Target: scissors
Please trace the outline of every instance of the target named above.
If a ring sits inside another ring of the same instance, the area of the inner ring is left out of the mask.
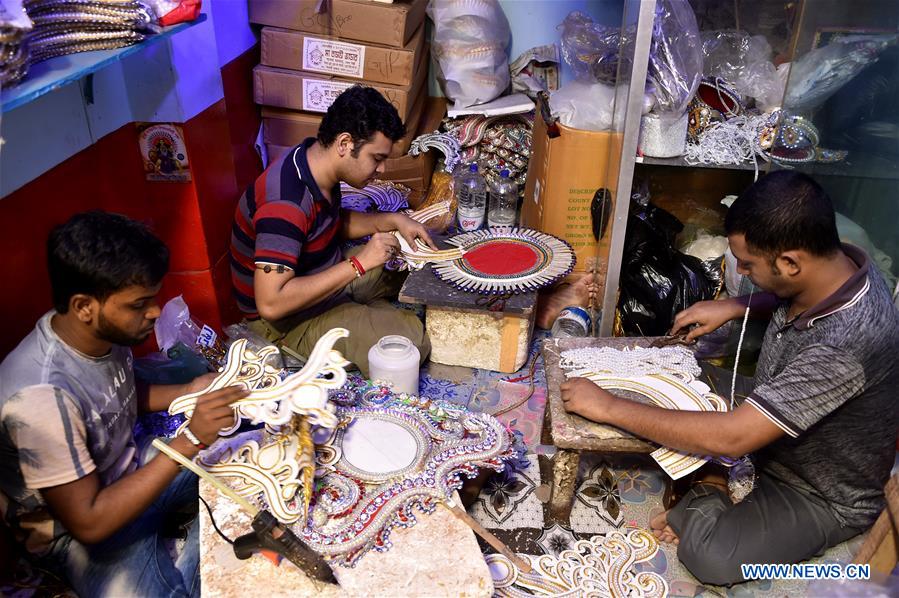
[[[653,348],[659,348],[677,345],[683,345],[688,346],[694,344],[695,341],[686,341],[687,332],[683,332],[676,335],[670,335],[659,338],[652,342],[649,346]]]
[[[502,293],[504,294],[488,295],[479,297],[475,302],[478,307],[485,307],[489,310],[487,311],[496,312],[504,310],[506,301],[512,297],[513,293]]]

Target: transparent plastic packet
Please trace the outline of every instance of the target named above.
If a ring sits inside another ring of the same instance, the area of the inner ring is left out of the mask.
[[[703,31],[701,35],[704,60],[704,75],[711,77],[719,77],[731,84],[744,99],[753,98],[757,107],[764,111],[769,111],[780,106],[783,97],[785,82],[778,74],[777,69],[771,60],[773,51],[765,36],[759,35],[753,36],[744,31],[736,30]]]

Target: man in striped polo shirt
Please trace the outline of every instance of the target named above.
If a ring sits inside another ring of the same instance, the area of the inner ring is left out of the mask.
[[[566,408],[592,420],[615,425],[670,448],[693,454],[738,458],[751,453],[757,474],[753,490],[738,504],[731,501],[725,476],[706,465],[681,500],[650,523],[660,540],[678,542],[678,557],[701,582],[723,586],[744,581],[741,564],[796,564],[868,529],[885,507],[884,488],[894,462],[899,412],[895,389],[899,386],[899,313],[881,274],[862,249],[839,242],[832,202],[821,187],[806,174],[780,170],[757,181],[732,204],[725,221],[730,247],[738,262],[738,271],[767,293],[698,303],[676,316],[672,332],[689,331],[688,341],[708,333],[729,321],[742,319],[748,303],[752,315],[770,317],[751,390],[727,413],[671,411],[614,397],[585,378],[574,378],[561,385]]]
[[[335,347],[368,376],[368,350],[384,335],[397,334],[407,337],[418,347],[423,362],[431,348],[421,320],[412,312],[395,308],[386,299],[397,294],[405,275],[382,268],[399,251],[399,243],[391,231],[397,231],[413,246],[417,238],[436,249],[425,227],[401,213],[364,213],[341,209],[340,182],[360,189],[382,173],[393,144],[406,133],[396,109],[375,89],[355,85],[340,95],[325,114],[316,138],[309,138],[272,163],[240,199],[233,224],[230,251],[233,288],[240,308],[246,315],[252,330],[307,357],[318,339],[331,328],[340,327],[350,330],[350,338],[339,340]],[[371,238],[363,247],[343,253],[340,246],[344,239]]]

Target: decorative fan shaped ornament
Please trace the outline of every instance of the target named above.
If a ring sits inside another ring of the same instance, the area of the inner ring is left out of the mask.
[[[530,229],[510,227],[496,227],[465,233],[454,237],[447,242],[460,248],[464,254],[460,259],[433,264],[434,272],[440,279],[462,290],[483,294],[498,294],[530,292],[552,284],[572,271],[575,263],[575,255],[570,245],[557,237]]]

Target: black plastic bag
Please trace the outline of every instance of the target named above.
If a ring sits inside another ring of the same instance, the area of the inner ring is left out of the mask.
[[[677,313],[696,302],[713,298],[718,284],[701,260],[677,251],[674,247],[675,238],[684,225],[671,214],[651,204],[645,206],[633,201],[630,211],[621,271],[619,307],[623,329],[627,336],[659,336],[667,334]]]

